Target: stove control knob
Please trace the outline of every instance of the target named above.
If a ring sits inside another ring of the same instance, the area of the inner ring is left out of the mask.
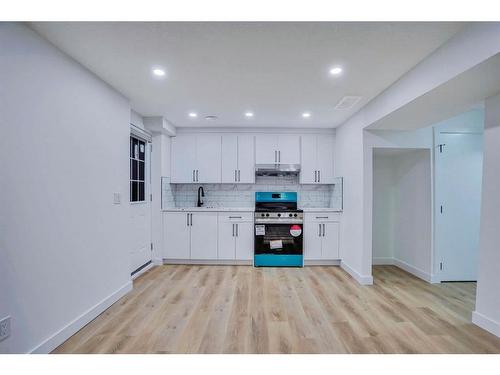
[[[281,217],[281,213],[278,213],[277,216],[280,217]]]
[[[289,217],[292,217],[292,214],[290,212]]]
[[[296,217],[299,215],[296,213],[293,215]]]
[[[269,217],[269,213],[266,213],[266,217]]]
[[[264,217],[265,216],[263,212],[261,215],[261,217]]]

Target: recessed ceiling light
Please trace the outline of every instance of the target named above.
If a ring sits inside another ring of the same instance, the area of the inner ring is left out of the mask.
[[[338,67],[332,67],[329,72],[330,72],[331,75],[336,76],[341,74],[343,70],[342,68],[337,66]]]
[[[254,113],[249,111],[250,112],[246,112],[245,115],[245,117],[250,118],[254,116]]]
[[[198,116],[197,113],[193,112],[191,112],[187,115],[192,118],[196,118]]]
[[[153,74],[158,77],[164,77],[166,74],[165,70],[164,70],[160,68],[154,68],[152,71]]]
[[[311,117],[311,113],[307,112],[303,112],[305,113],[302,113],[302,117],[305,118],[309,118]]]

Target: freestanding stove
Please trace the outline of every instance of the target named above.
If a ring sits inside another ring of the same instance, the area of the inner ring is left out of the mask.
[[[255,228],[254,255],[254,266],[268,266],[303,267],[303,211],[297,209],[297,192],[255,192],[255,209],[254,224]]]

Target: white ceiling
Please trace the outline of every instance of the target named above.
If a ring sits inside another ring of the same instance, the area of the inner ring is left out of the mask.
[[[410,102],[397,110],[391,113],[369,126],[370,129],[398,130],[412,130],[430,126],[472,109],[481,107],[485,98],[496,95],[500,92],[500,54],[497,54],[445,83]]]
[[[173,23],[169,22],[147,23],[51,23],[35,22],[31,27],[96,74],[130,99],[132,108],[144,116],[164,116],[177,127],[218,126],[263,127],[333,127],[338,126],[459,30],[464,25],[459,23],[197,23]],[[360,95],[363,99],[350,110],[333,110],[338,101],[345,95]],[[152,76],[151,70],[155,65],[166,68],[167,77],[159,79]],[[336,65],[344,67],[344,73],[336,79],[328,75],[329,68]],[[217,115],[219,120],[209,122],[203,119],[204,115]],[[255,118],[248,119],[243,116],[248,109],[255,113]],[[186,115],[192,110],[200,116],[193,120]],[[300,114],[307,110],[313,115],[305,120]]]

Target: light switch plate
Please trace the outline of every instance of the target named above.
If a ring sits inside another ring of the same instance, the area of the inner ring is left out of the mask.
[[[120,204],[121,202],[121,198],[120,193],[114,193],[114,202],[113,200],[114,204]]]
[[[11,330],[11,326],[10,322],[11,318],[12,317],[8,316],[0,320],[0,341],[2,341],[10,336]]]

